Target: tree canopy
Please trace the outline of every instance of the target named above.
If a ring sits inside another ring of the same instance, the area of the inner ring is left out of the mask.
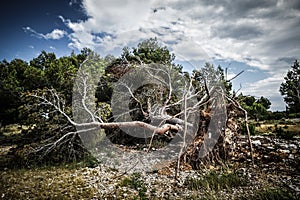
[[[23,98],[23,94],[34,90],[46,88],[54,88],[65,95],[69,103],[71,103],[71,93],[73,85],[73,79],[80,65],[86,58],[88,54],[91,50],[84,49],[80,54],[56,58],[55,54],[42,51],[40,55],[33,59],[28,63],[20,59],[15,59],[10,62],[4,60],[0,62],[0,119],[3,124],[16,123],[20,123],[25,117],[22,112],[27,101]]]
[[[247,111],[252,118],[258,121],[258,120],[263,118],[267,115],[267,111],[270,107],[271,103],[268,99],[262,96],[260,98],[256,98],[253,96],[245,96],[241,94],[238,97],[242,107]]]
[[[299,113],[300,111],[300,68],[299,63],[296,59],[294,63],[291,67],[292,69],[288,71],[287,75],[284,78],[285,81],[281,84],[280,89],[281,94],[284,98],[285,103],[286,101],[288,111],[291,113]]]

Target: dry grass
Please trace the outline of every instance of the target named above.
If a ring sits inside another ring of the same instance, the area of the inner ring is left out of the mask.
[[[12,170],[0,171],[0,198],[7,199],[91,199],[94,194],[93,190],[89,187],[86,184],[78,174],[75,174],[75,169],[68,169],[57,168],[53,168],[41,169],[35,169],[27,170],[29,169]]]
[[[296,132],[300,133],[300,123],[298,123],[293,125],[276,124],[261,124],[260,126],[256,126],[255,131],[258,133],[271,133],[275,131],[277,125],[277,128],[281,128],[286,131],[295,132]]]
[[[1,128],[1,132],[2,131],[4,135],[9,136],[20,134],[22,132],[23,128],[27,128],[28,127],[18,125],[16,124],[12,124]]]

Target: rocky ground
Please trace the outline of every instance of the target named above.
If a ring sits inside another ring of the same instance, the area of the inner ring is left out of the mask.
[[[117,171],[108,171],[103,167],[97,167],[93,169],[86,169],[85,181],[91,185],[97,192],[96,196],[111,198],[124,198],[141,195],[140,190],[144,189],[144,196],[151,199],[197,199],[201,198],[208,199],[237,199],[246,197],[249,198],[256,198],[255,194],[260,192],[267,188],[279,188],[290,192],[295,198],[299,197],[300,191],[299,150],[299,140],[290,141],[272,138],[264,136],[253,136],[252,138],[255,150],[255,163],[254,167],[248,158],[250,154],[246,137],[241,136],[237,145],[236,150],[233,154],[231,164],[217,167],[210,166],[206,169],[199,171],[188,170],[179,172],[179,180],[174,179],[175,171],[173,168],[165,168],[155,173],[142,173],[137,175],[127,174],[120,176]],[[220,178],[214,178],[214,172],[219,177],[227,177],[232,180],[225,181]],[[215,182],[207,182],[207,185],[203,184],[206,178]],[[96,179],[90,174],[98,174]],[[104,172],[108,176],[102,176]],[[129,181],[127,185],[124,181]],[[135,184],[138,185],[135,189]]]
[[[176,171],[171,167],[166,167],[158,171],[138,173],[123,173],[117,170],[106,167],[102,165],[92,168],[58,168],[51,167],[39,169],[22,169],[15,170],[5,169],[0,172],[0,199],[300,199],[299,140],[285,140],[272,138],[268,136],[253,136],[252,140],[255,151],[255,166],[251,164],[249,149],[246,137],[241,136],[236,144],[235,150],[231,155],[231,159],[222,166],[208,166],[204,169],[196,171],[192,170],[180,171],[177,181],[174,177]]]

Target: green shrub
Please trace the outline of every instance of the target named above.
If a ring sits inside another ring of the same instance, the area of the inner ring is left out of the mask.
[[[290,113],[289,115],[288,113],[288,118],[291,118],[289,119],[294,118],[300,118],[300,113]]]
[[[277,112],[273,112],[270,114],[269,115],[267,119],[270,120],[279,120],[286,117],[286,113],[283,111],[275,111]]]
[[[275,133],[277,137],[283,139],[290,140],[295,139],[293,138],[299,134],[297,132],[289,131],[285,131],[284,128],[286,127],[281,128],[283,127],[278,127],[276,123],[274,133]]]

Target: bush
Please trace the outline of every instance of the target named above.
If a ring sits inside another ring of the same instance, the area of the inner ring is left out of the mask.
[[[277,112],[273,112],[269,114],[266,118],[266,119],[271,120],[279,120],[286,117],[286,112],[282,112],[276,111]]]
[[[288,118],[291,118],[289,119],[294,118],[300,118],[300,113],[290,113],[289,115],[288,113]]]
[[[298,135],[298,133],[297,132],[289,131],[285,131],[284,128],[286,127],[281,128],[283,127],[278,127],[276,123],[274,132],[278,138],[289,140],[294,139],[294,137]]]

